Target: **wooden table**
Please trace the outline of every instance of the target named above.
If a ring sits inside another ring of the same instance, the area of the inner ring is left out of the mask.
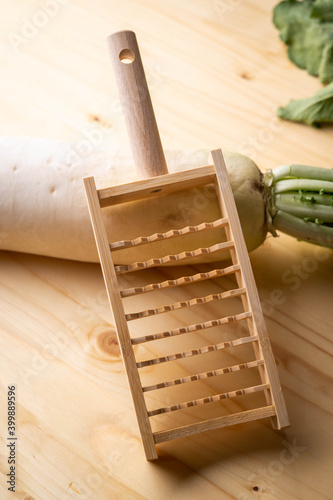
[[[292,425],[278,433],[267,419],[160,445],[160,461],[149,464],[145,459],[99,266],[2,251],[0,259],[1,458],[0,479],[1,498],[48,500],[91,499],[225,499],[312,499],[332,498],[332,322],[332,253],[281,235],[278,239],[268,238],[264,245],[250,255]],[[106,34],[123,28],[132,29],[137,33],[165,148],[223,148],[246,153],[264,170],[290,161],[331,168],[332,128],[320,130],[276,120],[276,107],[291,99],[313,95],[320,83],[289,63],[270,18],[275,1],[150,1],[58,0],[26,3],[4,0],[0,52],[2,70],[0,134],[5,135],[28,135],[81,141],[93,129],[103,130],[103,143],[127,145],[127,139],[105,43]],[[17,479],[15,495],[7,490],[7,386],[17,386]]]

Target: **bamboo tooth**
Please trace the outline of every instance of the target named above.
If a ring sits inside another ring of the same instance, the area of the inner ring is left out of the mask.
[[[149,284],[145,286],[141,287],[135,287],[127,289],[121,291],[121,297],[124,298],[139,294],[145,293],[162,289],[170,287],[180,286],[204,280],[212,279],[231,274],[238,272],[240,269],[240,265],[233,265],[228,267],[220,269],[215,269],[211,271],[202,273],[198,273],[194,275],[181,277],[173,280],[167,280],[159,283]]]
[[[145,310],[135,313],[130,313],[125,315],[127,321],[130,321],[163,313],[181,309],[187,307],[191,307],[195,305],[205,304],[210,302],[224,299],[232,297],[236,297],[242,295],[246,293],[246,287],[242,288],[239,288],[220,293],[208,295],[208,296],[196,298],[185,301],[178,302],[173,304],[161,306],[161,307],[153,309]]]
[[[135,363],[137,367],[141,368],[166,362],[172,361],[183,358],[190,357],[197,355],[220,350],[227,348],[254,342],[258,341],[259,337],[256,335],[252,335],[254,336],[245,337],[217,344],[206,346],[205,347],[183,352],[161,357]]]
[[[164,407],[153,410],[148,412],[149,417],[155,416],[160,414],[174,411],[208,403],[220,401],[220,400],[230,398],[234,398],[242,395],[249,394],[269,389],[270,385],[268,383],[259,385],[240,389],[207,397],[178,404]]]
[[[198,225],[189,226],[179,229],[172,229],[164,233],[155,233],[149,236],[144,237],[144,236],[136,238],[132,240],[125,240],[114,242],[110,244],[110,249],[114,251],[150,243],[175,237],[181,236],[192,233],[213,229],[224,227],[228,224],[228,219],[227,217],[221,218],[212,222],[204,222]]]
[[[172,262],[183,260],[188,258],[192,258],[217,252],[217,251],[230,249],[234,248],[234,241],[227,241],[225,242],[216,244],[210,247],[204,248],[199,248],[195,250],[191,251],[184,251],[178,254],[173,255],[169,255],[159,258],[153,258],[147,261],[141,262],[136,262],[132,264],[126,265],[121,265],[115,266],[116,273],[119,274],[145,269],[156,266],[159,266],[167,263]]]
[[[260,359],[227,367],[207,372],[197,374],[160,383],[154,385],[146,386],[142,388],[143,392],[146,392],[160,389],[170,387],[172,386],[195,381],[225,374],[241,370],[246,369],[257,367],[263,365],[264,361]]]
[[[250,312],[245,312],[236,315],[224,317],[217,319],[210,320],[202,323],[194,324],[163,332],[135,338],[131,339],[132,344],[135,345],[165,338],[179,335],[193,332],[205,329],[220,326],[232,322],[239,321],[250,318],[253,314]]]

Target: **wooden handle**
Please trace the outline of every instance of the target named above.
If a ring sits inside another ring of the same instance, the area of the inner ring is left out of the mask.
[[[107,39],[108,46],[111,57],[125,117],[126,124],[136,168],[140,177],[145,178],[167,174],[168,171],[160,138],[152,104],[137,42],[135,33],[131,31],[121,31],[110,35]]]

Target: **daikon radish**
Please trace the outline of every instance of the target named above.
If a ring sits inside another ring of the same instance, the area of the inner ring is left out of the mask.
[[[82,179],[87,176],[94,176],[98,188],[123,184],[137,180],[134,164],[130,153],[115,147],[97,151],[89,142],[84,152],[83,145],[52,140],[10,137],[0,138],[1,171],[0,192],[0,245],[1,249],[90,262],[99,262],[85,198]],[[124,204],[103,210],[110,242],[134,238],[214,220],[220,218],[215,193],[210,185],[154,199]],[[248,249],[253,250],[263,242],[267,234],[266,195],[262,175],[254,163],[246,157],[233,153],[226,153],[225,158]],[[180,240],[176,238],[135,248],[135,260],[139,261],[184,250],[184,241],[189,250],[223,241],[224,233],[221,229],[190,235]],[[182,150],[165,153],[170,173],[211,164],[210,153],[204,150]],[[114,252],[113,256],[115,264],[122,264],[134,259],[130,249]],[[206,261],[224,258],[228,253],[205,256]]]

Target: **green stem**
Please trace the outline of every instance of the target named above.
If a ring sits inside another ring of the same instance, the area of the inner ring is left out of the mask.
[[[325,194],[321,195],[312,193],[308,195],[298,194],[300,193],[291,192],[293,193],[282,193],[275,196],[282,201],[285,201],[290,203],[295,201],[300,202],[307,204],[308,202],[312,207],[314,203],[315,204],[328,206],[333,207],[333,194]]]
[[[275,193],[280,193],[290,191],[297,191],[301,190],[308,191],[320,192],[333,193],[333,181],[328,181],[309,179],[304,178],[302,179],[285,179],[277,181],[273,186]]]
[[[302,219],[281,211],[278,211],[273,220],[274,226],[276,229],[302,240],[304,240],[323,246],[333,248],[333,227],[322,225],[319,226],[312,222],[306,222]]]
[[[273,182],[274,182],[287,177],[291,177],[322,180],[333,181],[333,170],[329,169],[314,167],[303,165],[284,165],[276,168],[272,171],[273,177]]]
[[[316,219],[328,223],[333,223],[333,210],[332,206],[322,205],[316,202],[316,197],[311,196],[315,202],[309,201],[302,201],[301,197],[300,195],[286,194],[277,194],[274,199],[274,203],[276,208],[283,211],[300,218],[306,218],[314,222]]]
[[[333,170],[312,167],[301,165],[285,165],[268,172],[265,177],[267,204],[267,225],[272,234],[276,235],[276,229],[302,240],[333,248],[333,195],[327,193],[333,193]]]

